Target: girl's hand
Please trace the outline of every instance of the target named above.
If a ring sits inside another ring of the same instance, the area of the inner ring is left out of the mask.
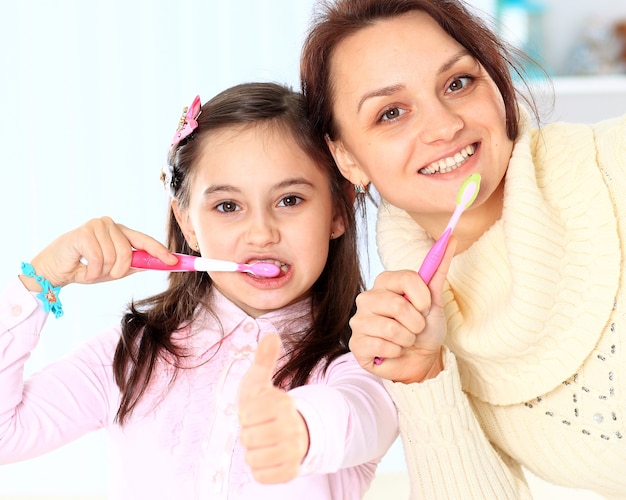
[[[442,291],[446,275],[456,247],[455,239],[451,238],[445,253],[443,260],[427,287],[416,271],[406,271],[382,272],[375,281],[373,288],[360,294],[356,299],[357,311],[350,323],[352,333],[350,348],[360,365],[366,370],[383,378],[404,383],[420,382],[436,376],[443,368],[441,349],[446,333],[446,322],[443,310]],[[376,363],[376,358],[383,358],[382,362]]]
[[[121,278],[138,271],[130,268],[133,248],[142,249],[165,262],[174,264],[177,260],[164,245],[147,235],[116,223],[109,216],[90,220],[85,224],[59,237],[30,261],[37,274],[43,276],[55,287],[75,283],[97,283]],[[40,288],[34,279],[21,276],[22,280],[29,289],[37,292]],[[82,257],[87,264],[81,262]]]
[[[253,476],[258,482],[267,484],[287,482],[297,477],[300,466],[307,453],[309,446],[308,430],[305,421],[297,409],[293,400],[285,391],[273,386],[272,377],[280,352],[281,343],[278,335],[270,334],[263,337],[259,343],[253,364],[241,381],[239,392],[239,419],[241,427],[240,441],[246,449],[246,461],[252,471]]]

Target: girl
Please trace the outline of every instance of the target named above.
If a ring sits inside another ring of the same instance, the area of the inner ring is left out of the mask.
[[[558,123],[536,129],[516,95],[513,77],[521,71],[502,42],[458,0],[340,0],[327,4],[305,42],[301,67],[306,99],[320,136],[325,134],[342,173],[356,185],[373,184],[382,197],[377,220],[377,246],[386,271],[378,277],[372,289],[359,296],[350,346],[364,368],[389,380],[386,384],[398,408],[414,498],[506,499],[530,496],[521,466],[548,481],[572,488],[585,488],[610,498],[624,498],[626,487],[626,360],[625,356],[626,306],[623,266],[626,243],[626,116],[594,125]],[[483,177],[477,198],[455,228],[456,244],[443,293],[439,285],[427,287],[415,271],[450,219],[461,183],[474,172]]]
[[[0,460],[5,463],[40,455],[97,428],[107,428],[112,444],[110,497],[122,499],[269,498],[361,498],[371,482],[377,464],[397,435],[395,410],[378,379],[362,371],[348,350],[349,320],[362,282],[357,257],[352,197],[322,142],[316,141],[302,111],[300,94],[270,83],[241,85],[231,88],[200,107],[199,97],[184,114],[173,141],[163,179],[172,196],[166,247],[146,235],[102,217],[62,236],[23,266],[23,274],[7,287],[0,302]],[[231,272],[170,273],[168,290],[130,305],[120,326],[89,341],[80,351],[23,381],[23,367],[45,323],[47,309],[62,315],[59,290],[70,283],[92,283],[121,278],[135,271],[130,268],[132,248],[144,250],[168,264],[177,262],[176,252],[246,263],[267,262],[280,267],[280,275],[270,278]],[[260,341],[259,356],[253,359]]]

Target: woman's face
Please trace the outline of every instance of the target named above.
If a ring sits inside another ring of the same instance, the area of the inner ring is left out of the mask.
[[[472,173],[478,172],[482,178],[479,196],[471,208],[475,210],[490,197],[502,196],[499,187],[505,173],[513,146],[506,133],[504,104],[497,87],[481,65],[458,43],[444,32],[434,20],[423,12],[415,11],[401,16],[381,21],[350,36],[336,47],[331,62],[333,113],[339,131],[337,139],[329,145],[343,173],[355,184],[371,181],[385,199],[409,212],[418,223],[427,217],[444,220],[454,208],[458,190],[462,182]]]

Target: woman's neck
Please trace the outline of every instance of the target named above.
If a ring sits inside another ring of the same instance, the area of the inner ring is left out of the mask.
[[[456,254],[463,252],[468,248],[502,216],[504,185],[504,178],[499,186],[486,201],[479,206],[465,211],[459,220],[454,230],[453,234],[457,242]],[[413,218],[433,239],[437,239],[443,232],[449,220],[451,214],[441,217],[424,216],[424,214],[415,215],[411,214]]]

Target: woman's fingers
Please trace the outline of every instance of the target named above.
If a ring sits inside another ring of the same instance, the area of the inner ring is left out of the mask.
[[[396,358],[402,356],[404,349],[414,345],[416,336],[425,328],[425,318],[421,311],[406,297],[410,294],[423,309],[429,310],[429,291],[417,274],[412,271],[383,272],[376,280],[372,289],[360,294],[356,299],[357,311],[350,323],[352,333],[350,347],[358,362],[367,369],[371,369],[377,358]]]
[[[383,272],[376,280],[372,289],[359,295],[356,302],[357,311],[350,323],[353,332],[350,342],[350,348],[360,365],[371,372],[388,379],[409,382],[420,381],[436,375],[441,369],[441,349],[446,333],[446,322],[443,306],[443,292],[446,276],[456,248],[456,240],[451,238],[441,262],[428,287],[415,271]]]

